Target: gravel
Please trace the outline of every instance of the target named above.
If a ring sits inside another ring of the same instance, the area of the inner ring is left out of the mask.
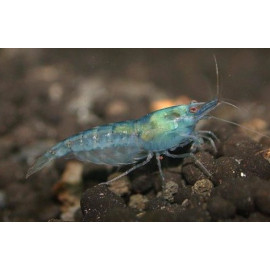
[[[161,192],[161,181],[155,160],[125,177],[106,186],[98,184],[114,177],[118,172],[110,166],[106,166],[82,163],[62,159],[25,180],[27,170],[35,158],[56,142],[82,130],[107,123],[137,118],[150,112],[156,105],[166,101],[172,102],[183,96],[188,99],[209,100],[209,95],[202,88],[207,89],[208,85],[201,86],[208,74],[211,84],[216,78],[213,70],[212,59],[208,51],[160,50],[8,50],[0,49],[0,121],[0,221],[182,221],[270,221],[270,171],[269,154],[270,142],[268,138],[241,131],[239,128],[214,120],[208,120],[197,128],[213,131],[220,141],[216,143],[218,152],[214,154],[210,146],[205,147],[194,155],[211,173],[211,177],[204,174],[191,158],[180,159],[164,158],[161,163],[166,180],[165,191]],[[234,99],[246,105],[248,109],[244,114],[227,106],[220,106],[215,112],[217,116],[240,124],[245,123],[250,127],[266,134],[269,132],[270,113],[267,102],[269,98],[269,75],[260,71],[268,69],[264,59],[270,55],[268,51],[245,50],[245,57],[236,58],[238,54],[243,56],[241,51],[218,50],[222,73],[234,75],[224,80],[224,96]],[[240,71],[245,70],[247,63],[253,74],[240,74],[245,79],[237,80]],[[175,152],[189,151],[189,145]],[[258,60],[261,68],[257,70]]]

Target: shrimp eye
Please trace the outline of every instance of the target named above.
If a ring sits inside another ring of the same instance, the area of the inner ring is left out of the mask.
[[[191,106],[189,109],[190,113],[196,113],[198,110],[198,108],[196,107]]]

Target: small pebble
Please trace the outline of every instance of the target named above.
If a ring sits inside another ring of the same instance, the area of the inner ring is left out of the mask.
[[[174,99],[160,99],[152,101],[150,105],[151,110],[154,111],[158,110],[172,106],[178,105],[181,104],[189,104],[191,101],[190,97],[182,95]]]
[[[72,222],[75,221],[75,215],[77,211],[80,207],[78,206],[72,206],[74,207],[69,207],[68,210],[61,214],[61,216],[60,216],[62,221],[68,221]]]
[[[62,98],[64,93],[62,85],[58,83],[52,83],[48,90],[48,94],[50,99],[55,102],[59,102]]]
[[[75,161],[69,161],[68,163],[67,161],[66,167],[63,174],[62,173],[61,179],[60,181],[67,184],[74,185],[80,184],[82,180],[83,166],[83,164],[79,162]]]
[[[53,189],[55,194],[56,194],[57,198],[61,203],[60,210],[61,208],[61,218],[64,221],[74,221],[74,211],[80,207],[80,195],[82,186],[82,182],[83,164],[77,161],[69,161],[66,165],[63,173],[60,180],[54,185]]]
[[[174,195],[178,192],[178,188],[179,188],[178,184],[173,181],[168,181],[167,183],[166,181],[164,192],[163,190],[163,195],[164,199],[172,203],[173,201],[174,203]]]
[[[242,123],[242,125],[252,130],[259,132],[263,134],[266,130],[268,125],[266,121],[262,119],[258,118],[254,118],[252,119],[251,119],[247,122]],[[254,140],[257,141],[259,141],[263,136],[264,135],[257,134],[253,132],[246,130],[245,129],[245,133]]]
[[[191,204],[190,203],[188,199],[185,199],[182,203],[181,205],[186,208],[187,207]]]
[[[130,194],[131,190],[131,184],[129,179],[127,179],[129,178],[125,176],[121,178],[108,184],[108,186],[109,190],[116,194],[116,195],[121,196],[127,195]],[[110,176],[111,179],[118,176],[119,174],[117,173]]]
[[[148,202],[149,201],[147,197],[143,195],[139,194],[135,194],[135,195],[130,196],[130,200],[128,206],[131,208],[136,209],[140,211],[141,211],[145,209]]]
[[[261,154],[265,160],[267,160],[270,164],[270,149],[269,148],[265,150],[263,150],[261,151],[256,154]]]
[[[128,101],[120,100],[112,100],[107,106],[107,108],[105,110],[105,114],[111,117],[114,117],[120,115],[125,115],[129,110],[129,106],[127,102]]]
[[[197,182],[193,185],[192,190],[192,192],[196,194],[206,196],[210,196],[211,192],[213,188],[213,183],[208,179],[202,179],[202,180],[195,181]]]

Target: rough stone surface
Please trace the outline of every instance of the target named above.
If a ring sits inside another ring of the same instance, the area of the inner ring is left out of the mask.
[[[130,198],[128,206],[131,208],[136,209],[140,211],[145,209],[148,202],[149,201],[147,197],[143,195],[139,194],[135,194],[135,195],[130,196]]]
[[[208,210],[211,216],[213,221],[229,219],[234,217],[236,213],[236,208],[233,203],[229,202],[231,201],[226,200],[219,196],[215,196],[210,199],[207,206],[207,210]]]
[[[165,184],[165,190],[164,190],[162,195],[164,199],[172,203],[173,201],[174,203],[174,196],[178,191],[179,187],[178,184],[173,181],[170,181]]]
[[[224,199],[229,201],[236,207],[237,213],[243,215],[243,216],[247,216],[254,211],[255,207],[254,206],[254,196],[252,190],[252,185],[248,184],[247,183],[246,179],[244,180],[241,178],[237,178],[232,180],[224,182],[224,183],[216,188],[215,193],[220,195]]]
[[[99,185],[89,189],[83,193],[81,201],[81,207],[83,215],[83,220],[86,221],[102,221],[102,217],[109,211],[114,208],[125,208],[126,206],[122,198],[116,195],[108,189],[106,185]]]
[[[208,179],[202,179],[202,180],[195,181],[197,182],[192,186],[192,192],[199,195],[206,196],[210,196],[211,192],[213,188],[213,183]]]

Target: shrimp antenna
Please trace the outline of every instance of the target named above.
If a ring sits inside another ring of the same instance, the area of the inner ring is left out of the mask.
[[[239,103],[240,105],[240,103],[235,100],[227,98],[222,98],[221,104],[222,103],[229,105],[230,105],[235,108],[239,109],[239,110],[244,112],[247,113],[248,113],[248,110],[246,108],[240,107]]]
[[[265,137],[270,139],[270,136],[264,134],[249,128],[237,123],[231,121],[216,117],[212,115],[208,117],[211,119],[211,118],[213,119],[223,121],[223,122],[231,124],[239,127],[246,130],[258,135]]]
[[[217,96],[218,100],[220,100],[220,87],[219,76],[219,72],[217,60],[215,54],[213,54],[214,62],[215,62],[216,76],[216,80]]]
[[[232,103],[225,101],[222,100],[220,103],[221,104],[229,105],[230,106],[236,109],[237,109],[242,112],[243,110],[243,109],[239,107]]]
[[[221,92],[220,89],[220,80],[218,65],[217,60],[215,54],[213,54],[214,62],[215,62],[216,76],[216,82],[217,94],[217,98],[219,102],[219,104],[225,104],[230,106],[234,108],[240,110],[238,111],[242,111],[242,109],[234,104],[224,100],[224,98],[221,102],[220,99]]]

